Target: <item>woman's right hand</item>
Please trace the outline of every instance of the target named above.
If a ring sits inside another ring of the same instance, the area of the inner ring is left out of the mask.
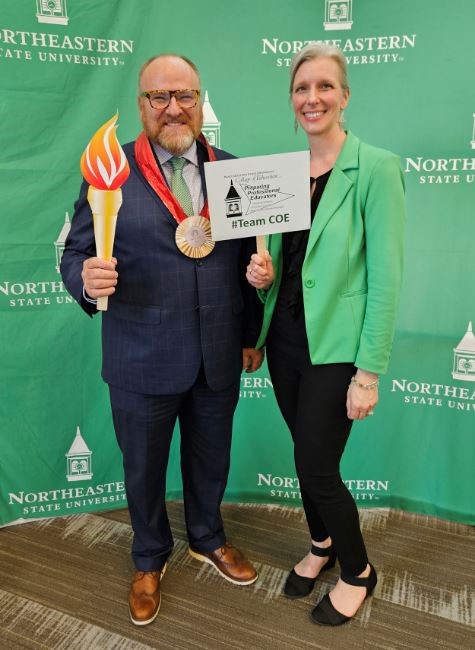
[[[260,254],[256,253],[252,255],[247,268],[246,277],[250,284],[257,289],[268,289],[274,281],[275,277],[271,256],[267,250]]]

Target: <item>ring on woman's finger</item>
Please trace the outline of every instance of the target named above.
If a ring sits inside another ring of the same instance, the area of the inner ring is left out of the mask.
[[[371,411],[368,411],[367,415],[369,416],[373,416],[374,415],[374,411],[373,410],[369,410]]]

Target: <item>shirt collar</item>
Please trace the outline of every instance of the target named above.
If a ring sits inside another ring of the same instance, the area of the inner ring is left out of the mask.
[[[162,165],[170,161],[170,160],[174,155],[159,145],[154,143],[152,143],[153,148],[160,164]],[[189,149],[184,152],[180,157],[182,157],[193,164],[198,168],[198,161],[197,146],[195,139]]]

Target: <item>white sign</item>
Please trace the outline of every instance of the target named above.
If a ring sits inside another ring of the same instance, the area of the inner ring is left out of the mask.
[[[308,151],[290,153],[235,159],[205,163],[205,170],[212,234],[214,241],[310,229],[310,202],[309,195],[310,157]]]

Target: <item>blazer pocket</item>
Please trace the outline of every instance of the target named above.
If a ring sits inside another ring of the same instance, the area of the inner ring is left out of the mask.
[[[119,319],[131,322],[154,324],[159,324],[161,321],[161,309],[158,307],[142,306],[110,301],[109,304],[109,311],[112,316]]]
[[[355,296],[366,295],[367,293],[367,288],[363,288],[363,289],[348,291],[344,292],[340,294],[342,298],[350,298]]]

